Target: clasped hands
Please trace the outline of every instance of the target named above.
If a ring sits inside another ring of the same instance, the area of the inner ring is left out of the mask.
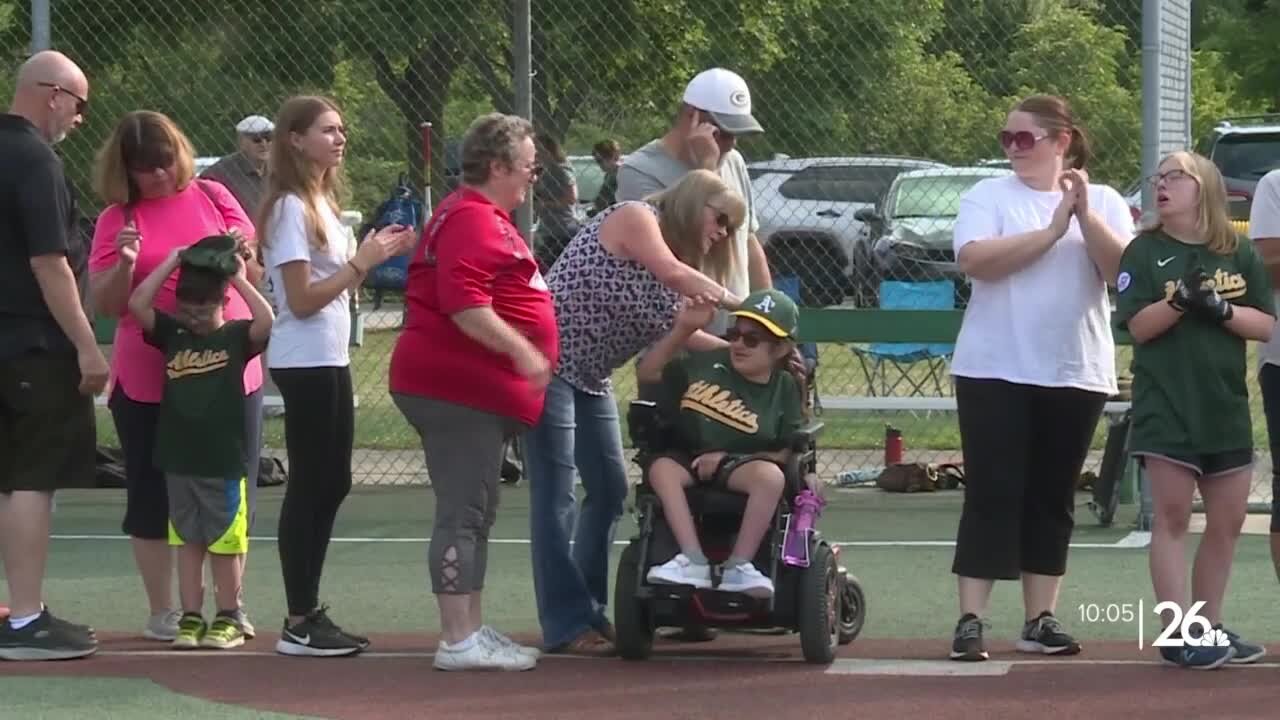
[[[1190,312],[1195,316],[1211,322],[1221,324],[1231,319],[1233,315],[1233,305],[1224,299],[1210,283],[1210,279],[1203,267],[1197,266],[1188,269],[1182,278],[1176,282],[1173,293],[1167,302],[1180,313]]]

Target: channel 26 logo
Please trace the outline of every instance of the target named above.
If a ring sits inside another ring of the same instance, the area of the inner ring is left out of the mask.
[[[1231,638],[1221,629],[1212,627],[1208,619],[1198,614],[1205,603],[1201,601],[1195,602],[1184,616],[1179,605],[1171,601],[1165,601],[1155,606],[1154,611],[1157,615],[1167,611],[1173,612],[1173,619],[1164,629],[1152,644],[1157,647],[1172,647],[1191,646],[1195,647],[1228,646]]]

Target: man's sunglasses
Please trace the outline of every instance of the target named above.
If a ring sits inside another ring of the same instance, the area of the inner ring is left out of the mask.
[[[51,88],[56,92],[61,92],[71,97],[76,100],[76,110],[77,114],[82,115],[87,111],[88,99],[83,98],[61,86],[53,83],[39,82],[39,86]]]
[[[732,343],[741,340],[747,349],[754,349],[762,342],[770,341],[773,339],[762,333],[751,331],[743,332],[734,327],[728,329],[724,334],[724,338],[727,342]]]
[[[272,141],[273,135],[269,132],[247,134],[246,137],[251,141],[255,143],[268,143]]]
[[[1043,135],[1037,136],[1028,131],[1020,131],[1016,132],[1002,131],[998,135],[1000,144],[1005,148],[1012,146],[1016,146],[1016,150],[1025,151],[1032,149],[1038,141],[1044,139],[1048,135]]]

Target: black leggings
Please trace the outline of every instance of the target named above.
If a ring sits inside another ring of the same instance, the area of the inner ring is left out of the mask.
[[[1270,533],[1280,533],[1280,366],[1264,362],[1259,371],[1259,380],[1272,463],[1272,492]]]
[[[279,517],[278,544],[288,611],[291,616],[305,616],[319,607],[319,588],[325,559],[337,513],[352,485],[351,465],[354,430],[352,382],[349,367],[317,367],[308,368],[272,369],[271,376],[280,391],[285,407],[285,432],[289,477]]]
[[[952,571],[960,577],[1017,580],[1023,572],[1057,577],[1065,574],[1069,543],[1074,527],[1075,494],[1079,478],[1106,400],[1106,395],[1072,388],[1039,387],[993,380],[956,377],[955,390],[965,470],[965,493]]]

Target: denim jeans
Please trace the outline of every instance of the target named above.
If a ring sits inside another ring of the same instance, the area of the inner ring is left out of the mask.
[[[555,649],[568,643],[589,629],[601,627],[606,621],[605,609],[608,603],[610,551],[627,492],[626,470],[616,401],[612,395],[598,396],[579,391],[557,376],[547,388],[543,413],[537,425],[527,432],[524,442],[525,464],[529,482],[532,567],[539,619],[545,647]],[[581,478],[585,495],[579,508],[575,490],[575,468]]]
[[[1274,533],[1280,532],[1280,366],[1266,363],[1260,367],[1258,378],[1260,387],[1272,461],[1272,499],[1270,531]]]

